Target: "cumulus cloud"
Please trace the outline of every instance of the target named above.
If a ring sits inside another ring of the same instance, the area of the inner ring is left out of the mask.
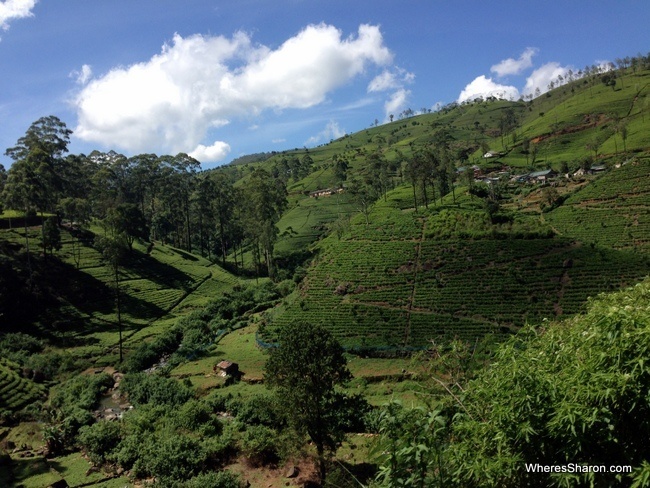
[[[369,92],[380,92],[398,88],[402,88],[405,84],[412,83],[415,77],[413,73],[408,72],[397,67],[394,71],[385,70],[379,75],[374,78],[369,84],[367,90]]]
[[[9,23],[15,19],[25,18],[33,16],[32,10],[37,2],[37,0],[7,0],[0,3],[0,28],[6,31],[9,27]]]
[[[408,98],[411,93],[409,90],[402,88],[393,93],[391,97],[385,103],[384,107],[387,118],[390,114],[394,115],[402,111],[406,106]]]
[[[306,145],[310,145],[317,144],[323,142],[328,142],[331,140],[337,139],[344,136],[346,134],[345,130],[341,129],[336,121],[330,120],[327,124],[323,131],[316,135],[311,137],[306,141]]]
[[[491,67],[491,71],[495,73],[499,77],[503,77],[509,75],[516,75],[521,73],[526,69],[532,67],[532,58],[538,51],[538,49],[529,47],[525,49],[525,50],[518,59],[508,58]]]
[[[552,81],[556,81],[559,75],[564,77],[571,68],[562,66],[556,62],[549,62],[534,70],[528,78],[527,78],[523,93],[527,95],[531,94],[536,95],[539,88],[539,94],[546,93],[549,89],[548,86]]]
[[[405,86],[413,82],[415,78],[414,74],[400,68],[396,67],[391,70],[385,70],[370,82],[367,89],[368,93],[377,92],[382,92],[392,90],[394,91],[384,105],[385,113],[385,121],[389,120],[390,115],[404,108],[410,91],[405,89]]]
[[[189,153],[190,156],[199,161],[205,163],[211,163],[223,160],[230,152],[230,145],[222,141],[215,141],[212,145],[208,146],[201,144],[198,145],[195,150]]]
[[[520,95],[519,91],[516,87],[509,85],[505,85],[494,82],[491,78],[481,75],[475,79],[464,88],[458,98],[458,102],[461,103],[467,100],[472,100],[478,98],[496,97],[501,99],[514,100],[518,99]]]
[[[249,35],[240,32],[229,38],[196,35],[184,38],[176,34],[171,43],[164,45],[162,51],[147,61],[123,68],[115,68],[102,77],[93,79],[83,88],[75,99],[78,121],[75,135],[81,139],[136,152],[158,147],[170,152],[198,150],[209,129],[226,123],[234,117],[255,115],[267,109],[298,109],[311,107],[324,101],[327,94],[359,75],[370,65],[388,65],[392,60],[392,54],[385,45],[378,26],[360,25],[356,36],[342,38],[342,32],[329,24],[309,25],[276,49],[254,44]]]

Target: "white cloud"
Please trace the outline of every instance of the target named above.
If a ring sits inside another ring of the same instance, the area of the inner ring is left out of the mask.
[[[564,77],[571,68],[562,66],[556,62],[550,62],[543,65],[539,68],[533,71],[526,81],[526,84],[523,90],[523,94],[535,94],[538,87],[540,94],[547,92],[549,90],[548,86],[551,81],[556,81],[559,75]]]
[[[410,91],[402,88],[393,93],[389,100],[386,101],[384,107],[387,119],[389,115],[396,115],[404,109],[408,100],[408,98],[411,93]]]
[[[509,75],[515,75],[519,74],[526,69],[532,67],[532,58],[538,51],[538,49],[529,47],[525,49],[525,50],[518,59],[508,58],[491,67],[491,71],[497,74],[498,77],[503,77]]]
[[[324,130],[315,136],[310,137],[306,142],[306,145],[310,145],[317,144],[323,142],[328,142],[331,140],[337,139],[344,136],[346,134],[345,130],[341,129],[336,121],[330,120],[327,124]]]
[[[277,144],[286,142],[286,139],[284,138],[277,138],[279,139],[274,139],[271,141],[273,144]]]
[[[367,90],[369,92],[378,92],[387,90],[398,87],[398,82],[396,78],[394,73],[387,71],[383,71],[380,75],[376,76],[370,83]]]
[[[7,0],[0,3],[0,28],[6,31],[9,27],[9,22],[15,19],[25,18],[33,16],[32,10],[37,2],[37,0]]]
[[[81,85],[85,85],[92,77],[92,69],[90,65],[84,64],[79,71],[75,70],[71,72],[69,76],[72,78],[75,78],[76,82]]]
[[[491,79],[483,75],[481,75],[468,84],[459,96],[458,101],[460,103],[468,100],[472,100],[478,98],[486,98],[492,96],[497,98],[511,100],[509,99],[517,100],[520,95],[518,89],[514,86],[498,84]]]
[[[405,107],[407,99],[411,92],[404,87],[413,82],[415,78],[414,74],[400,68],[396,67],[391,70],[385,70],[370,82],[367,89],[368,92],[382,92],[390,90],[394,90],[390,97],[384,104],[385,116],[385,121],[389,120],[391,114],[394,115]]]
[[[229,153],[231,148],[228,144],[222,141],[216,141],[211,145],[206,147],[205,145],[199,144],[194,151],[190,152],[188,155],[203,163],[211,163],[223,160]]]
[[[412,83],[416,75],[396,67],[395,71],[385,70],[379,75],[374,78],[369,84],[367,90],[369,92],[380,92],[398,88],[402,88],[405,84]]]
[[[247,33],[237,33],[231,38],[195,35],[185,38],[175,35],[171,44],[163,46],[162,52],[147,61],[124,68],[116,68],[100,78],[95,78],[82,89],[75,100],[79,123],[74,134],[81,139],[136,152],[158,148],[173,153],[194,148],[204,139],[210,127],[223,125],[234,117],[258,114],[267,109],[307,108],[323,102],[328,93],[345,84],[365,70],[368,65],[388,65],[392,60],[392,54],[383,44],[383,39],[378,26],[360,25],[357,35],[344,38],[339,30],[326,24],[308,26],[274,50],[262,45],[254,45]]]

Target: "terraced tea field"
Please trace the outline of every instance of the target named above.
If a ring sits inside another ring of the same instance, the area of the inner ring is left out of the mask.
[[[21,376],[19,366],[3,358],[0,358],[0,414],[4,411],[14,412],[19,410],[39,399],[43,398],[46,394],[46,388],[43,386]]]
[[[614,168],[567,199],[564,204],[547,215],[546,219],[560,234],[579,239],[584,242],[620,249],[636,250],[645,253],[650,252],[650,159],[646,158],[632,161],[618,168]]]
[[[132,253],[120,268],[120,288],[121,316],[127,348],[137,346],[137,342],[127,341],[132,336],[138,336],[140,340],[154,336],[165,329],[156,325],[162,318],[167,326],[177,317],[205,304],[210,300],[239,283],[245,282],[202,257],[158,243],[147,253],[146,245],[136,242]],[[62,249],[54,254],[56,258],[49,273],[58,305],[47,314],[58,317],[56,334],[60,334],[74,354],[106,362],[114,358],[118,341],[117,315],[115,305],[114,276],[110,268],[103,262],[101,254],[92,245],[92,240],[79,241],[66,231],[62,231]],[[25,231],[22,227],[2,231],[1,239],[23,246]],[[30,248],[40,249],[40,228],[29,228]],[[52,333],[50,320],[43,319],[41,326],[48,333]]]
[[[425,346],[430,340],[455,337],[471,340],[489,333],[508,333],[527,323],[540,323],[545,319],[579,312],[589,296],[635,283],[650,273],[650,256],[630,247],[611,248],[567,237],[494,239],[483,236],[475,239],[452,237],[459,232],[424,232],[432,217],[443,207],[433,207],[416,213],[402,210],[406,203],[404,189],[397,189],[395,198],[378,204],[370,215],[370,226],[361,215],[354,218],[349,231],[339,239],[332,235],[322,242],[320,255],[313,265],[299,292],[272,313],[263,337],[272,341],[275,328],[294,320],[316,322],[328,327],[349,347],[401,348]],[[643,176],[636,166],[625,188]],[[448,210],[471,212],[477,211],[447,205]]]

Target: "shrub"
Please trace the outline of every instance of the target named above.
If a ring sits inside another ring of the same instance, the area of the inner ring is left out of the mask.
[[[31,354],[42,351],[44,347],[42,341],[31,336],[20,332],[14,333],[6,333],[0,340],[0,350],[5,354],[13,352],[22,351]]]
[[[247,425],[263,425],[269,427],[281,428],[287,423],[281,414],[277,404],[273,397],[266,395],[257,395],[252,397],[247,401],[239,403],[236,407],[237,411],[236,416],[238,420]]]
[[[51,401],[51,406],[62,410],[64,413],[75,408],[86,410],[92,409],[103,392],[113,385],[113,378],[107,374],[102,374],[93,376],[85,375],[78,376],[66,382],[55,388]]]
[[[564,323],[551,325],[544,331],[526,330],[500,348],[494,363],[466,388],[467,395],[463,401],[466,409],[454,424],[449,465],[461,486],[568,486],[580,485],[625,486],[636,480],[639,486],[646,486],[640,478],[650,457],[650,447],[646,441],[650,436],[650,399],[647,394],[650,389],[650,373],[646,361],[650,345],[650,314],[647,306],[650,295],[650,280],[629,290],[592,301],[587,313]],[[610,473],[587,473],[528,474],[522,467],[526,462],[546,465],[565,465],[569,463],[596,465],[630,465],[638,471],[632,476]]]
[[[227,471],[223,471],[219,472],[213,472],[201,474],[192,478],[188,482],[183,483],[182,488],[241,488],[244,486],[237,475],[234,474]]]
[[[86,452],[94,464],[100,465],[107,461],[109,456],[117,447],[120,441],[120,427],[118,423],[107,421],[100,421],[89,426],[84,426],[79,430],[78,441],[80,445]]]
[[[176,428],[191,431],[200,431],[203,436],[211,436],[218,435],[221,431],[221,425],[217,418],[213,414],[208,404],[205,402],[197,400],[189,400],[172,414],[173,424]]]
[[[166,431],[159,433],[151,438],[151,441],[143,445],[143,451],[133,468],[140,476],[144,475],[153,476],[164,482],[171,481],[188,480],[201,472],[206,459],[206,453],[199,441],[188,436]]]
[[[279,457],[278,452],[277,439],[278,435],[276,431],[263,425],[255,425],[247,428],[241,437],[240,444],[242,452],[250,461],[254,465],[265,465],[277,462]]]
[[[130,400],[135,406],[150,403],[157,405],[178,406],[183,404],[193,397],[193,390],[185,385],[171,378],[167,378],[157,375],[149,375],[142,373],[132,373],[126,375],[121,383],[121,387],[124,392],[128,394]]]

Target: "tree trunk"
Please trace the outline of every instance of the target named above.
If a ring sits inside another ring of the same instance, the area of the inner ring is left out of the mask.
[[[417,213],[418,208],[417,203],[416,190],[416,186],[414,182],[413,187],[413,195],[415,212]]]
[[[323,485],[326,479],[327,470],[325,457],[324,454],[324,448],[322,444],[317,444],[318,464],[319,474],[321,485]]]
[[[24,219],[25,241],[26,245],[27,259],[29,275],[29,287],[30,293],[33,289],[33,273],[31,261],[31,256],[29,244],[28,229],[27,221],[28,217],[28,213],[26,209],[25,212]]]
[[[40,211],[41,219],[42,242],[43,252],[44,262],[47,262],[47,251],[46,244],[45,229],[44,224],[45,220],[44,219],[44,215],[43,211]]]
[[[121,308],[120,296],[119,279],[119,268],[117,265],[114,267],[115,275],[116,299],[117,316],[119,335],[119,348],[120,364],[123,360],[122,333]]]

